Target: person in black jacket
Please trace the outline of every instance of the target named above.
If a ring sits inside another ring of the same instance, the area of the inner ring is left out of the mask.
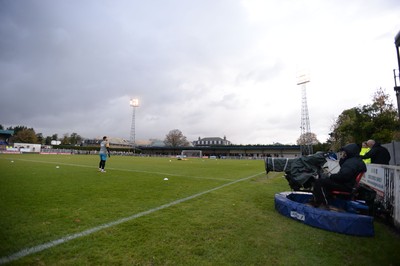
[[[373,140],[368,140],[367,143],[368,147],[370,147],[370,151],[363,155],[361,159],[371,159],[371,163],[376,164],[381,164],[388,165],[391,158],[389,151],[379,143]]]
[[[366,172],[366,166],[364,162],[359,155],[360,151],[360,147],[356,143],[352,143],[345,146],[341,149],[342,155],[339,164],[341,166],[340,171],[336,173],[329,176],[321,177],[315,181],[314,186],[313,192],[314,196],[314,206],[317,207],[322,206],[320,205],[327,206],[328,204],[327,197],[332,190],[339,191],[351,192],[356,182],[356,178],[358,174],[362,172]]]

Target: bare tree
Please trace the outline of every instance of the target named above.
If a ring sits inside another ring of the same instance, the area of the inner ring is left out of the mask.
[[[309,133],[305,133],[301,135],[297,141],[297,144],[300,145],[306,145],[308,144],[315,145],[320,143],[317,138],[316,134],[311,132]]]
[[[185,146],[189,146],[189,141],[188,143],[187,139],[180,130],[176,129],[170,131],[169,132],[166,136],[164,143],[167,146],[174,147]]]

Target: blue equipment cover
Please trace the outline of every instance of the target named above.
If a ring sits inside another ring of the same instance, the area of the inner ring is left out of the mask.
[[[275,195],[275,209],[283,215],[308,225],[326,230],[350,235],[363,236],[374,236],[373,217],[354,213],[358,209],[363,209],[365,205],[352,201],[343,201],[332,202],[332,206],[334,204],[343,208],[351,212],[339,212],[321,209],[306,204],[312,197],[312,193],[300,192],[282,192]]]

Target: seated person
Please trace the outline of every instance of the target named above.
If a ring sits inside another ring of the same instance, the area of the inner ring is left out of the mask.
[[[366,172],[366,166],[360,156],[360,148],[356,143],[348,144],[341,149],[342,154],[339,163],[341,167],[338,173],[328,176],[322,177],[316,180],[314,184],[313,195],[314,193],[314,206],[317,207],[322,206],[320,205],[327,206],[328,204],[327,197],[332,190],[339,191],[351,192],[356,182],[356,178],[358,174],[362,172]]]

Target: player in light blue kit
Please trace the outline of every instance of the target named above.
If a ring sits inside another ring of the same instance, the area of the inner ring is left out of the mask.
[[[109,143],[106,135],[105,137],[104,135],[103,140],[100,144],[100,150],[99,154],[100,156],[99,171],[102,172],[107,172],[104,170],[107,158],[107,154],[109,158],[110,156],[110,152]]]

